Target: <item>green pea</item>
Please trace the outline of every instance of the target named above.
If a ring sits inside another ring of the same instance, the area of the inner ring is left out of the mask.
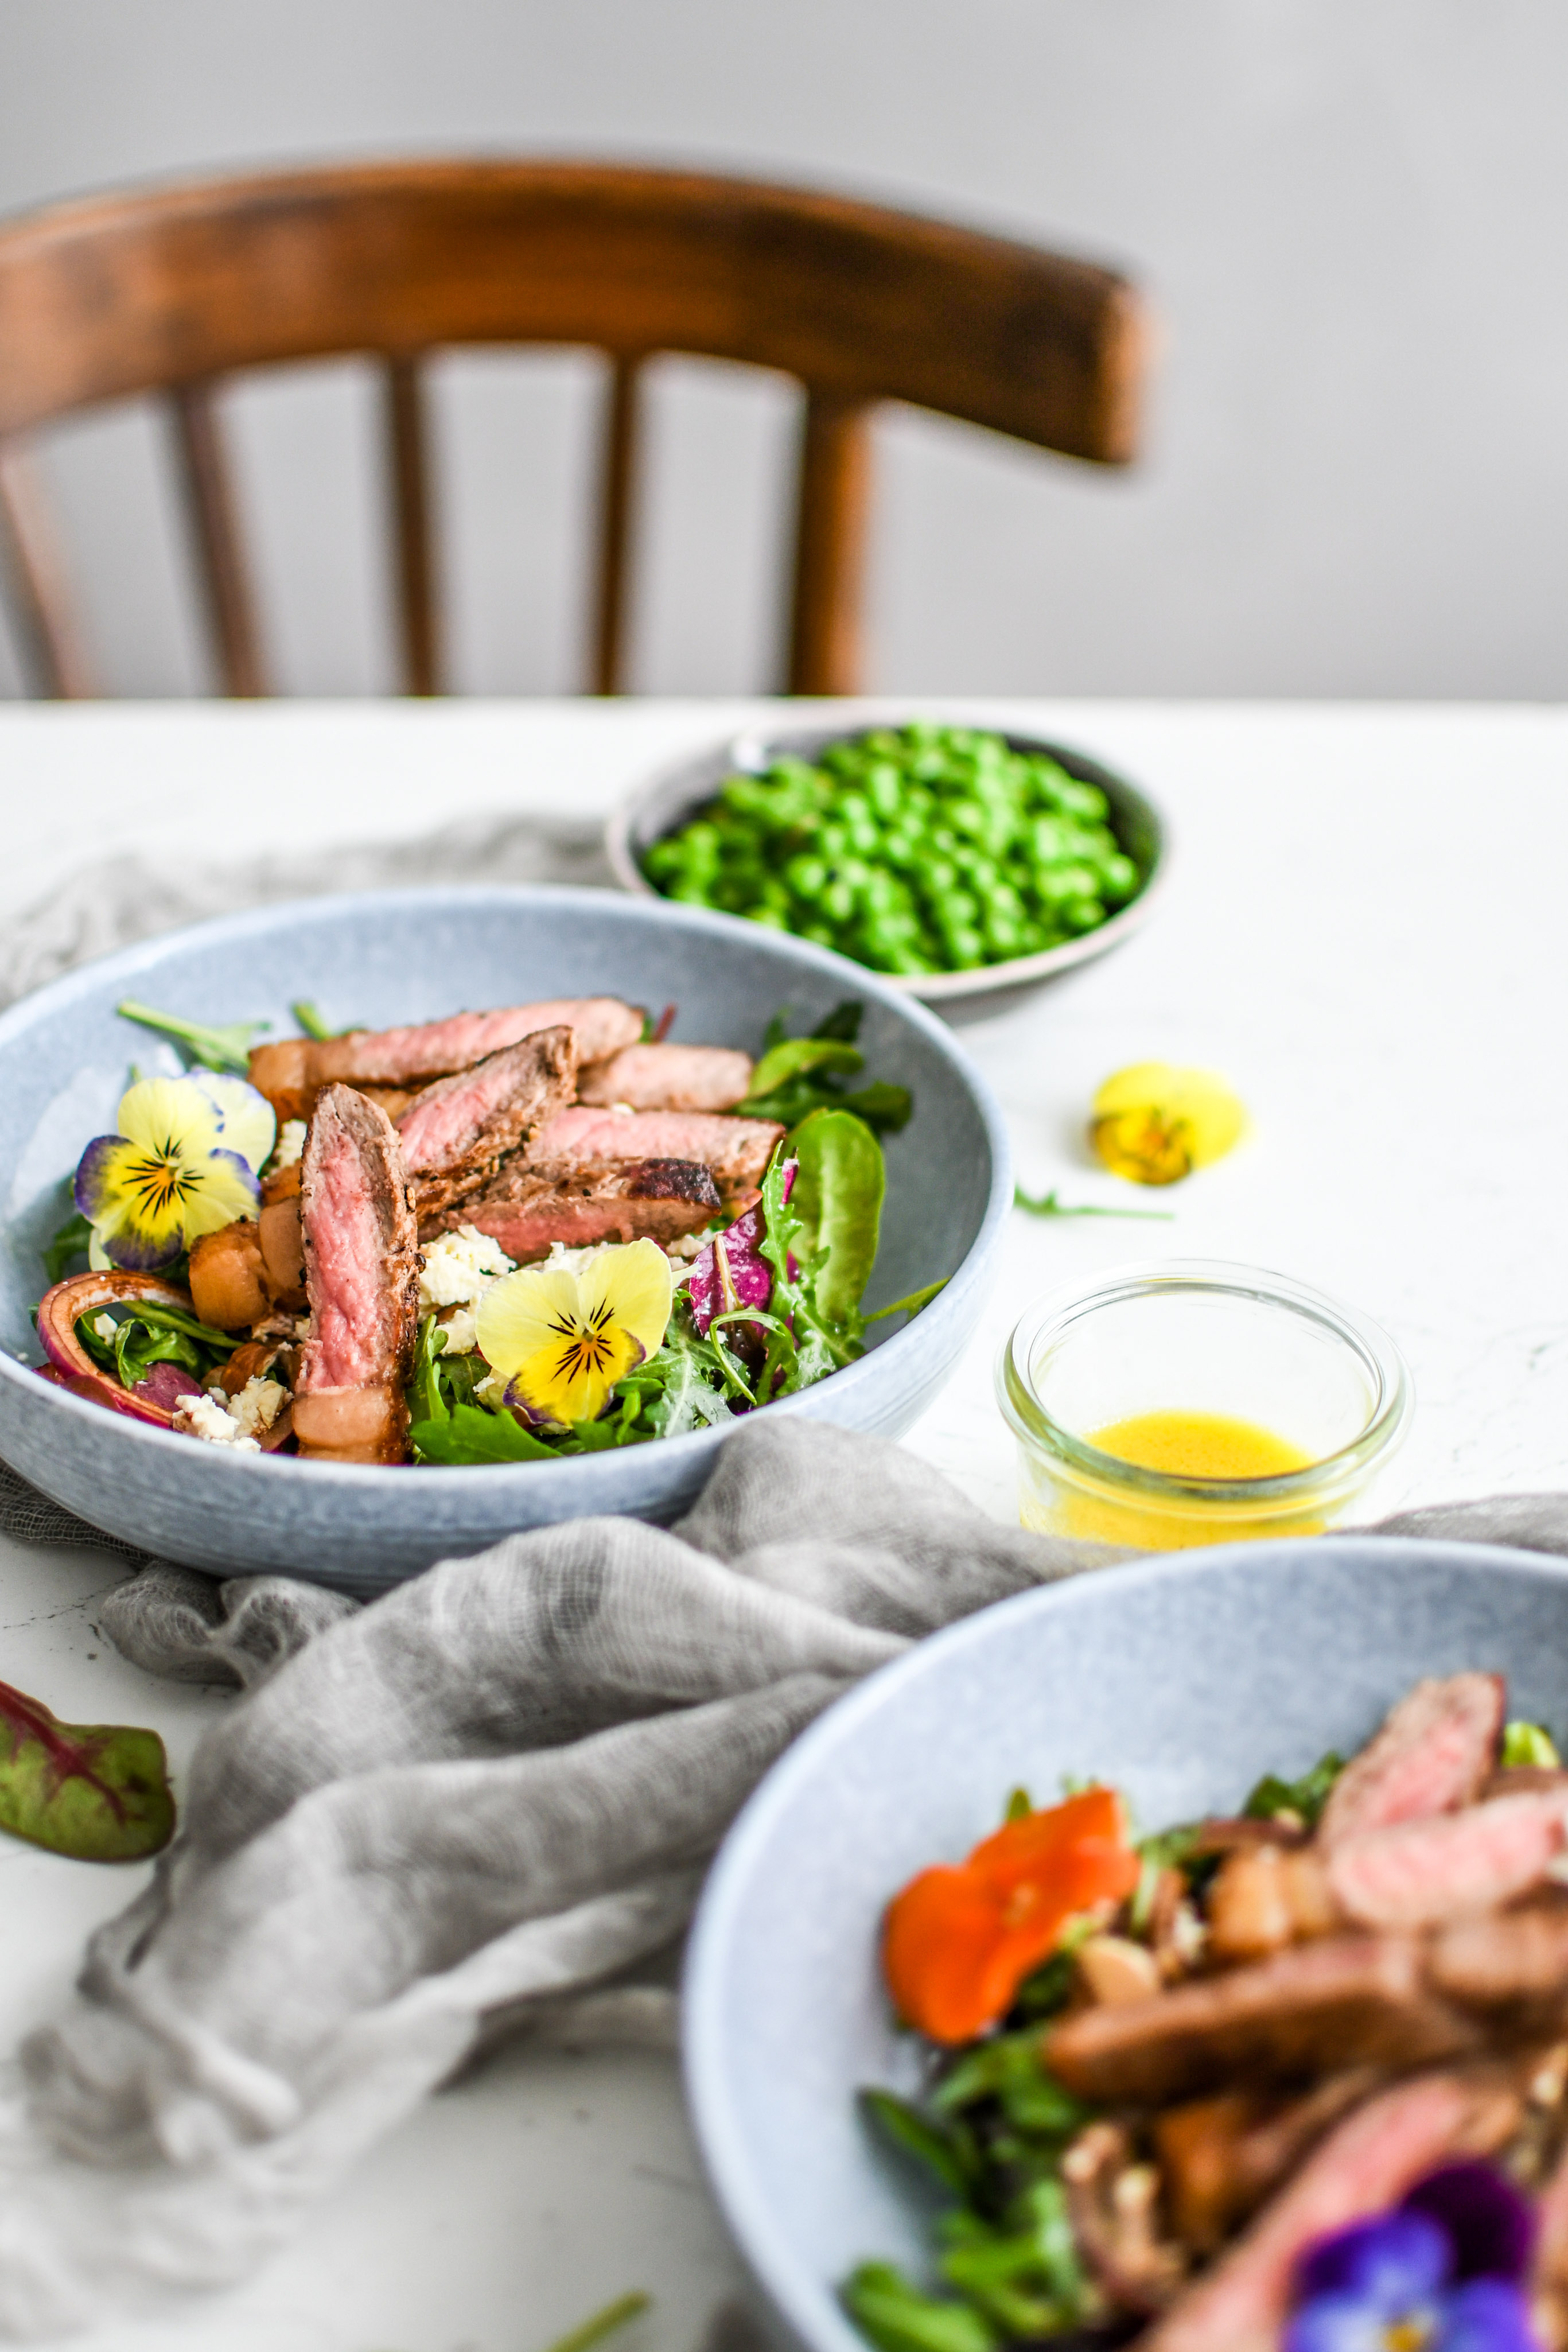
[[[1081,935],[1098,927],[1105,919],[1105,908],[1096,898],[1077,898],[1068,901],[1058,909],[1059,919],[1069,931]]]
[[[817,899],[829,880],[830,868],[821,856],[801,853],[789,859],[783,869],[783,877],[790,891],[801,900],[809,902]]]
[[[1104,859],[1099,870],[1103,896],[1114,901],[1124,901],[1135,894],[1139,880],[1139,872],[1135,863],[1124,854],[1117,853]]]

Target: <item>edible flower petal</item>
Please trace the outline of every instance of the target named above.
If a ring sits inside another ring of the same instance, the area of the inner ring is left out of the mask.
[[[478,1349],[505,1385],[507,1405],[538,1425],[566,1426],[600,1418],[617,1381],[660,1346],[673,1301],[673,1269],[658,1245],[645,1237],[629,1244],[601,1248],[581,1269],[544,1265],[523,1268],[492,1284],[483,1297],[477,1316]]]
[[[1225,1080],[1214,1072],[1151,1062],[1120,1071],[1105,1081],[1094,1097],[1090,1138],[1096,1154],[1111,1172],[1141,1184],[1162,1185],[1176,1181],[1226,1155],[1243,1136],[1248,1125],[1246,1109]]]
[[[273,1151],[278,1134],[276,1113],[265,1096],[241,1077],[205,1070],[190,1073],[190,1083],[198,1087],[213,1105],[217,1119],[218,1147],[236,1153],[257,1174]]]
[[[1493,2166],[1464,2161],[1442,2168],[1416,2185],[1401,2207],[1328,2235],[1307,2247],[1296,2268],[1295,2306],[1283,2337],[1283,2352],[1540,2352],[1521,2284],[1532,2249],[1535,2221],[1526,2200]]]
[[[219,1142],[235,1107],[215,1104],[200,1080],[184,1078],[143,1080],[131,1087],[119,1106],[119,1134],[93,1139],[78,1164],[73,1189],[76,1206],[93,1226],[95,1239],[111,1265],[148,1273],[172,1263],[199,1236],[256,1213],[260,1192],[256,1172],[246,1155]],[[255,1140],[255,1127],[239,1119],[247,1144]]]
[[[1024,1979],[1054,1950],[1070,1918],[1132,1893],[1140,1874],[1139,1859],[1129,1844],[1120,1800],[1113,1790],[1093,1787],[1051,1809],[1024,1814],[977,1845],[961,1866],[937,1865],[920,1874],[893,1900],[885,1917],[883,1953],[885,1978],[899,2016],[941,2044],[970,2041],[1005,2015]]]

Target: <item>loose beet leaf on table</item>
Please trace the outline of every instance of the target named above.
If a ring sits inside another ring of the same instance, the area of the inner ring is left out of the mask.
[[[72,1725],[60,1722],[44,1705],[0,1682],[0,1829],[65,1856],[91,1861],[139,1860],[165,1847],[173,1832],[175,1813],[162,1741],[154,1731],[129,1727]]]

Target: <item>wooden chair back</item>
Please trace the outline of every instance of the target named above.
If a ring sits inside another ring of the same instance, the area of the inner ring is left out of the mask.
[[[1124,465],[1135,453],[1145,338],[1136,293],[1114,273],[1016,243],[824,194],[705,175],[581,163],[432,161],[268,173],[63,204],[0,226],[0,520],[25,631],[49,691],[69,696],[92,690],[62,565],[26,442],[49,421],[107,401],[157,394],[171,405],[201,585],[223,685],[235,697],[265,694],[267,675],[216,394],[237,372],[337,355],[371,355],[382,371],[403,680],[412,695],[439,691],[443,666],[428,442],[426,362],[443,347],[493,344],[591,345],[608,356],[611,380],[600,478],[592,689],[615,693],[623,680],[630,548],[637,494],[639,373],[651,355],[674,351],[784,371],[804,385],[788,685],[795,694],[841,694],[859,687],[862,588],[870,480],[870,416],[882,400],[906,402],[1096,464]]]

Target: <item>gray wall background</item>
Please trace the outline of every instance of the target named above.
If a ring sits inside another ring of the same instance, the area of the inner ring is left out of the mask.
[[[406,151],[549,152],[686,162],[838,186],[1119,262],[1145,281],[1166,324],[1145,463],[1132,476],[1109,477],[904,411],[882,428],[871,684],[879,690],[1212,696],[1562,697],[1568,678],[1568,9],[1552,0],[0,0],[0,208],[121,181],[258,162]],[[573,691],[583,656],[582,524],[591,476],[597,374],[582,354],[457,357],[441,383],[441,478],[458,688],[485,694]],[[777,380],[670,362],[656,388],[635,658],[638,687],[674,694],[749,690],[773,683],[780,633],[778,573],[793,406]],[[246,386],[233,404],[278,680],[291,693],[379,693],[391,683],[377,463],[360,372],[343,366]],[[108,691],[141,696],[206,688],[154,421],[129,411],[72,424],[48,458]],[[0,694],[18,690],[15,650],[0,625]]]

